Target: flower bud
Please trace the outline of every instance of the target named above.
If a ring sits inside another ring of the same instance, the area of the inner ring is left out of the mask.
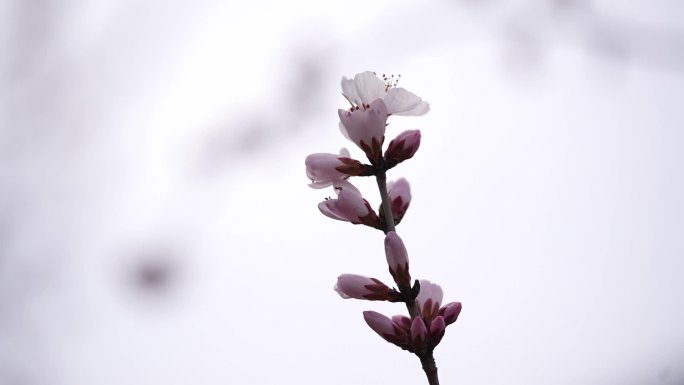
[[[412,321],[409,317],[402,315],[396,315],[391,317],[391,318],[395,325],[401,328],[407,332],[408,334],[410,331],[410,329]]]
[[[363,313],[364,319],[371,329],[372,329],[384,339],[389,342],[395,344],[403,349],[410,350],[409,337],[407,332],[398,326],[389,318],[379,313],[372,311],[364,311]]]
[[[393,230],[387,233],[385,240],[385,253],[390,272],[395,282],[399,286],[400,291],[405,292],[410,290],[411,278],[409,271],[409,265],[407,251],[402,240]]]
[[[401,178],[396,181],[388,183],[387,187],[388,189],[388,198],[389,198],[395,225],[399,223],[403,218],[410,204],[411,199],[410,186],[406,179]],[[384,216],[384,213],[379,214]]]
[[[441,340],[444,335],[446,326],[444,317],[440,315],[436,317],[432,320],[430,324],[429,335],[430,342],[433,347],[437,346]]]
[[[384,139],[387,117],[387,109],[382,99],[377,99],[368,106],[357,107],[350,110],[338,110],[338,114],[340,119],[340,130],[345,137],[359,146],[366,154],[372,164],[377,164],[381,161],[382,147]]]
[[[419,315],[413,319],[410,330],[411,340],[411,344],[414,350],[419,350],[423,349],[426,345],[428,332],[423,319]]]
[[[343,298],[346,299],[352,298],[366,300],[388,300],[392,298],[391,289],[379,280],[359,275],[349,274],[343,274],[338,277],[334,290]]]
[[[386,169],[389,169],[406,160],[412,158],[420,146],[421,134],[419,130],[407,130],[398,135],[395,139],[390,142],[384,156],[385,160]]]
[[[451,302],[440,309],[438,314],[444,318],[446,325],[450,325],[456,321],[460,313],[463,305],[459,302]]]

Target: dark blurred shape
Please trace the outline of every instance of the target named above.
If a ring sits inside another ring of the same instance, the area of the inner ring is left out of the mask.
[[[200,165],[203,171],[220,169],[227,165],[234,166],[234,161],[249,155],[254,156],[265,154],[270,147],[282,145],[282,141],[292,137],[291,133],[299,130],[317,115],[317,111],[322,102],[322,96],[327,85],[322,80],[329,77],[331,47],[314,48],[307,46],[293,48],[292,53],[282,65],[290,69],[285,72],[288,76],[279,73],[272,81],[276,103],[272,106],[256,104],[253,111],[242,112],[236,117],[231,115],[219,122],[206,139],[200,159]]]
[[[457,3],[473,11],[469,14],[481,18],[493,18],[498,21],[490,25],[503,26],[506,60],[515,70],[537,69],[550,50],[563,46],[577,47],[588,53],[626,64],[668,71],[684,71],[684,28],[679,25],[669,25],[664,21],[642,20],[621,16],[619,12],[611,12],[596,1],[588,0],[567,0],[523,1],[506,4],[492,0],[463,0]],[[667,4],[653,2],[650,7],[667,9]]]
[[[180,271],[177,260],[171,253],[159,251],[145,252],[140,254],[134,258],[131,264],[127,269],[127,281],[136,294],[151,296],[163,295],[169,293],[176,287],[179,282],[180,276]]]
[[[138,268],[138,279],[140,288],[142,289],[151,291],[162,290],[169,284],[172,277],[172,271],[171,266],[161,261],[148,261]]]

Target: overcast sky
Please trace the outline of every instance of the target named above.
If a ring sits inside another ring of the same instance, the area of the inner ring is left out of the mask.
[[[303,159],[313,152],[336,152],[346,145],[358,159],[363,154],[339,133],[337,109],[347,107],[339,85],[341,77],[367,70],[401,75],[401,85],[431,103],[431,112],[423,117],[391,117],[388,137],[410,128],[422,130],[422,146],[414,158],[389,172],[389,178],[406,177],[412,185],[413,202],[398,230],[409,252],[412,276],[441,284],[447,301],[462,301],[463,312],[434,353],[443,384],[672,384],[684,384],[684,68],[684,6],[676,1],[403,1],[288,2],[154,1],[9,1],[0,4],[0,283],[0,385],[273,384],[426,384],[418,359],[381,339],[363,323],[362,310],[376,310],[388,315],[405,313],[401,305],[343,300],[331,289],[340,273],[357,273],[391,282],[383,254],[383,233],[323,217],[315,206],[334,192],[308,188]],[[358,180],[358,186],[374,207],[380,202],[373,180]]]

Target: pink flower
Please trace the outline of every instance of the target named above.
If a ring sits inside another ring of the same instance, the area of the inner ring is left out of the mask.
[[[384,244],[386,257],[390,272],[400,290],[403,292],[410,290],[411,281],[407,251],[402,240],[393,230],[387,233]]]
[[[420,280],[420,290],[418,295],[415,300],[421,315],[428,321],[432,320],[438,314],[443,297],[443,292],[440,286],[433,283],[427,280]]]
[[[411,200],[410,186],[406,179],[401,178],[396,181],[388,183],[388,195],[390,202],[393,216],[395,224],[398,224],[403,218],[410,204]],[[380,214],[384,216],[384,213]]]
[[[394,297],[393,296],[390,288],[380,281],[374,278],[351,274],[343,274],[338,277],[334,290],[343,298],[346,299],[352,298],[366,300],[388,300]]]
[[[343,78],[341,83],[343,94],[348,101],[355,107],[362,107],[367,106],[378,99],[382,99],[387,107],[387,113],[397,115],[423,115],[429,111],[429,104],[425,102],[419,97],[403,88],[397,88],[393,78],[388,78],[383,75],[383,79],[378,78],[373,72],[365,71],[354,76],[354,79]]]
[[[345,137],[359,146],[367,155],[371,163],[375,164],[381,159],[387,116],[387,110],[384,103],[380,98],[366,106],[349,111],[340,109],[338,113],[340,120],[340,130]]]
[[[367,168],[362,163],[349,157],[349,152],[346,148],[342,148],[339,155],[327,153],[317,153],[307,156],[305,160],[306,170],[307,177],[313,182],[309,186],[316,189],[327,187],[331,185],[336,181],[341,181],[346,179],[350,176],[356,176],[365,174]]]
[[[421,134],[419,130],[407,130],[398,135],[395,139],[390,142],[386,151],[385,152],[385,160],[386,168],[389,169],[406,160],[412,158],[420,146]]]
[[[338,199],[328,199],[318,204],[319,210],[325,215],[333,219],[344,221],[348,221],[354,224],[362,224],[376,228],[380,224],[377,215],[360,193],[352,184],[346,181],[334,182],[335,190],[338,195]]]
[[[399,326],[391,319],[379,313],[372,311],[364,311],[363,313],[364,319],[371,329],[372,329],[384,339],[389,342],[395,344],[403,349],[410,350],[411,346],[409,342],[409,334],[404,328]]]

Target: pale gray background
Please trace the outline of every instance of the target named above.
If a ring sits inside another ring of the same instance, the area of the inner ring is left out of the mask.
[[[423,130],[423,145],[414,159],[390,172],[390,179],[405,175],[412,184],[414,201],[399,230],[409,250],[413,276],[441,283],[447,301],[462,300],[465,310],[435,352],[443,384],[684,384],[684,4],[677,0],[601,1],[577,0],[361,1],[166,1],[4,0],[0,10],[0,385],[274,384],[426,384],[417,359],[380,339],[364,323],[360,311],[373,308],[389,315],[406,311],[399,305],[343,301],[331,290],[337,276],[348,271],[392,281],[385,267],[381,232],[326,219],[315,205],[333,192],[308,189],[302,160],[311,152],[334,152],[344,145],[362,155],[338,133],[336,109],[344,106],[339,79],[364,70],[403,74],[400,84],[431,102],[432,111],[423,118],[391,118],[389,137],[409,127]],[[374,206],[380,202],[370,180],[358,183]]]

